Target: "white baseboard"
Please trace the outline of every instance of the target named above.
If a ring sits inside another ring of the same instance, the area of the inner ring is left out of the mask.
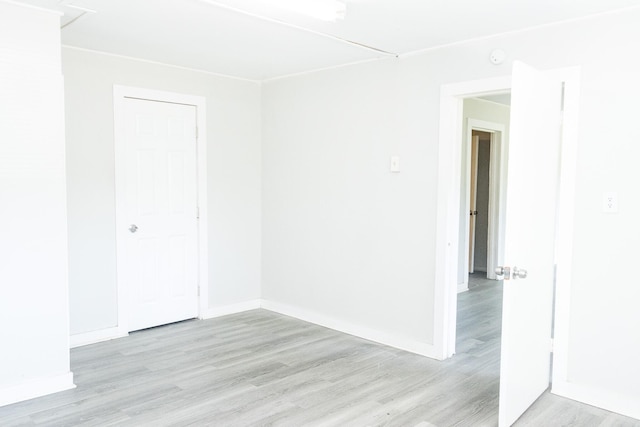
[[[70,347],[73,348],[77,347],[114,339],[124,337],[128,335],[128,333],[120,330],[118,327],[114,327],[78,334],[70,335]]]
[[[242,312],[261,308],[261,300],[255,299],[257,300],[252,300],[234,304],[218,307],[209,308],[204,312],[200,314],[199,319],[208,319]]]
[[[457,293],[459,293],[464,292],[469,290],[468,283],[464,282],[466,283],[462,283],[458,284],[457,289]]]
[[[273,301],[257,299],[219,307],[210,308],[200,314],[198,319],[209,319],[261,308],[282,314],[362,338],[403,350],[435,359],[439,359],[438,353],[433,345],[401,337],[388,333],[335,319],[328,316]],[[71,348],[122,337],[128,334],[115,327],[71,336]]]
[[[73,381],[73,374],[69,371],[68,373],[51,377],[25,380],[21,383],[2,388],[0,388],[0,406],[3,406],[19,402],[66,390],[75,388]]]
[[[638,395],[633,396],[620,394],[603,389],[595,388],[587,386],[583,386],[567,382],[556,382],[552,386],[551,392],[557,395],[561,396],[630,417],[640,420],[640,408]]]
[[[357,325],[335,319],[318,313],[268,300],[262,300],[262,308],[322,326],[341,332],[413,353],[424,356],[437,359],[437,353],[433,345],[417,341],[396,336],[396,335]]]
[[[124,337],[129,335],[127,331],[118,327],[112,327],[94,331],[72,335],[70,337],[70,347],[73,348],[96,343]],[[261,308],[260,300],[253,300],[220,307],[209,308],[198,316],[199,319],[207,319],[226,315]]]

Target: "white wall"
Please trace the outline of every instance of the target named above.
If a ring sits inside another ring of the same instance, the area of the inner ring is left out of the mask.
[[[433,334],[430,328],[434,288],[429,284],[435,250],[429,237],[433,232],[435,213],[434,199],[436,170],[433,166],[433,148],[418,136],[428,123],[428,114],[419,121],[408,121],[405,115],[407,94],[398,92],[410,90],[401,80],[399,62],[394,59],[371,64],[355,66],[270,82],[264,85],[263,101],[263,299],[301,309],[311,316],[315,314],[354,326],[361,326],[408,341],[429,343]],[[389,158],[399,154],[402,172],[395,174],[389,173]]]
[[[205,96],[207,105],[207,129],[209,256],[209,302],[212,309],[257,299],[260,295],[261,267],[260,263],[261,219],[261,103],[261,88],[259,83],[226,78],[203,73],[63,47],[62,62],[65,81],[68,185],[71,333],[78,334],[117,326],[114,164],[113,84]]]
[[[640,199],[636,197],[640,171],[635,165],[640,149],[640,129],[635,125],[636,101],[640,96],[640,56],[635,54],[640,36],[640,8],[624,12],[436,49],[420,54],[266,82],[263,96],[263,298],[354,325],[389,333],[429,345],[433,342],[434,247],[436,226],[435,207],[440,86],[444,84],[507,75],[515,58],[542,69],[580,65],[582,69],[578,165],[569,359],[569,381],[576,387],[635,402],[640,400],[639,342],[638,337],[640,288],[635,283],[633,271],[639,236],[636,214],[640,209]],[[618,191],[621,212],[607,215],[601,212],[603,191]],[[506,51],[509,59],[501,66],[492,65],[487,58],[495,47]],[[402,173],[388,173],[388,157],[393,154],[401,155]]]
[[[73,387],[69,363],[69,336],[66,203],[62,83],[59,46],[60,41],[59,15],[0,1],[0,201],[0,281],[2,292],[0,300],[0,405],[6,404]]]
[[[466,230],[466,224],[468,220],[468,212],[465,204],[469,179],[469,171],[466,165],[468,161],[467,144],[468,120],[471,119],[481,120],[504,125],[506,130],[502,136],[502,144],[508,145],[510,110],[509,106],[499,104],[475,98],[471,98],[463,100],[463,123],[461,124],[463,137],[461,154],[462,162],[461,185],[460,216],[459,255],[458,274],[458,284],[466,283],[464,263],[465,258],[465,254],[468,250]]]

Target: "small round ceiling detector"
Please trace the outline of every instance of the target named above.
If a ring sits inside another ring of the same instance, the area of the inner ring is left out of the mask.
[[[499,49],[494,49],[491,53],[489,58],[492,63],[496,65],[502,64],[506,58],[506,54],[503,50]]]

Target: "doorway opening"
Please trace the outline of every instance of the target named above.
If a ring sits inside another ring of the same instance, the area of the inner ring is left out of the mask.
[[[461,129],[460,152],[460,187],[458,281],[457,296],[455,358],[470,359],[477,364],[474,369],[482,373],[482,386],[485,393],[494,397],[492,401],[497,407],[497,398],[499,389],[502,323],[502,282],[498,281],[493,268],[502,257],[504,244],[500,230],[504,230],[506,174],[500,174],[500,166],[505,163],[501,153],[508,151],[508,134],[510,115],[510,92],[499,94],[500,103],[477,97],[466,97],[462,99],[463,113],[458,125]],[[497,94],[490,98],[498,98]]]
[[[459,219],[460,223],[458,253],[458,293],[469,289],[470,273],[483,272],[474,276],[496,280],[494,269],[503,256],[504,215],[506,194],[506,176],[504,155],[507,151],[510,114],[510,93],[481,97],[463,98],[463,122],[459,124],[461,128],[460,205]],[[500,102],[492,101],[500,98]]]

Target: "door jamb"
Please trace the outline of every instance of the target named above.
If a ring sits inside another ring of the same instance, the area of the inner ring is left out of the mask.
[[[197,235],[198,303],[198,317],[202,318],[208,307],[208,226],[207,203],[206,102],[205,97],[142,88],[114,85],[113,90],[114,112],[115,183],[116,225],[127,223],[123,215],[125,179],[124,172],[125,160],[124,99],[131,98],[196,106],[196,156],[198,227]],[[125,284],[123,269],[118,268],[117,273],[117,329],[120,336],[128,335],[128,314],[130,308],[127,290]],[[116,251],[118,264],[122,263],[118,254],[124,254],[123,243],[116,232]]]
[[[472,217],[472,210],[477,209],[477,190],[478,168],[479,142],[479,138],[472,135],[470,140],[467,140],[466,149],[466,170],[469,174],[466,182],[465,200],[465,208],[461,215],[461,219],[466,216],[466,211],[469,211],[470,219],[474,220],[465,221],[465,229],[468,227],[464,234],[466,242],[465,247],[469,248],[464,251],[466,255],[464,263],[465,270],[464,281],[465,289],[468,289],[468,275],[474,272],[475,256],[475,238],[477,221],[477,217]],[[472,207],[471,203],[472,195],[476,206]],[[471,225],[473,222],[473,232],[472,234]],[[467,204],[469,209],[466,209]]]

